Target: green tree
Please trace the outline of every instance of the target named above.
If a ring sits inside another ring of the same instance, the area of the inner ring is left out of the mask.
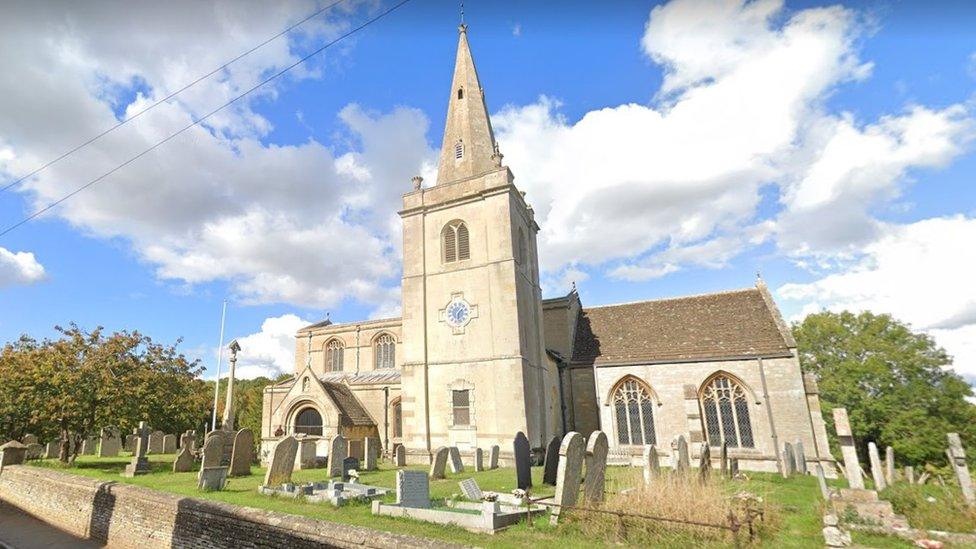
[[[952,363],[951,357],[927,335],[913,332],[910,327],[884,314],[878,315],[867,312],[856,314],[847,311],[839,313],[825,312],[810,315],[792,327],[804,371],[813,373],[818,377],[826,422],[833,427],[832,408],[843,407],[848,409],[855,439],[860,455],[867,456],[867,443],[873,441],[881,448],[890,445],[895,449],[896,461],[906,464],[945,463],[946,432],[959,432],[965,441],[976,444],[976,406],[966,399],[973,397],[973,388],[964,380],[948,368]]]

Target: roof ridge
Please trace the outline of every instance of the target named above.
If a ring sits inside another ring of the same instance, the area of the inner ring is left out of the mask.
[[[586,311],[591,309],[606,308],[647,303],[684,300],[702,297],[726,295],[738,293],[752,292],[758,292],[757,288],[753,287],[746,287],[738,289],[727,290],[716,292],[709,292],[680,296],[642,300],[590,306],[584,306],[582,310]]]
[[[402,316],[398,317],[390,317],[359,321],[354,321],[339,323],[333,323],[323,326],[318,326],[321,322],[312,324],[299,329],[299,333],[304,332],[317,327],[326,328],[345,327],[357,325],[363,325],[380,323],[401,320],[402,322]]]

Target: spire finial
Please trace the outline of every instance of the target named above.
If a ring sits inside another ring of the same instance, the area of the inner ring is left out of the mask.
[[[464,5],[463,0],[461,0],[460,3],[460,22],[461,26],[464,26]]]

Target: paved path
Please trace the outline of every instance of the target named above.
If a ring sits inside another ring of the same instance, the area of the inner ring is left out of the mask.
[[[0,549],[75,549],[102,548],[102,544],[88,540],[78,538],[24,513],[15,507],[0,502]]]

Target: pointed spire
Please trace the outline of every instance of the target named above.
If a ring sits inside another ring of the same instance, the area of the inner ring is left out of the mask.
[[[467,40],[467,26],[462,23],[459,27],[459,40],[437,179],[437,185],[485,173],[500,166],[502,157],[495,141],[484,97]]]

